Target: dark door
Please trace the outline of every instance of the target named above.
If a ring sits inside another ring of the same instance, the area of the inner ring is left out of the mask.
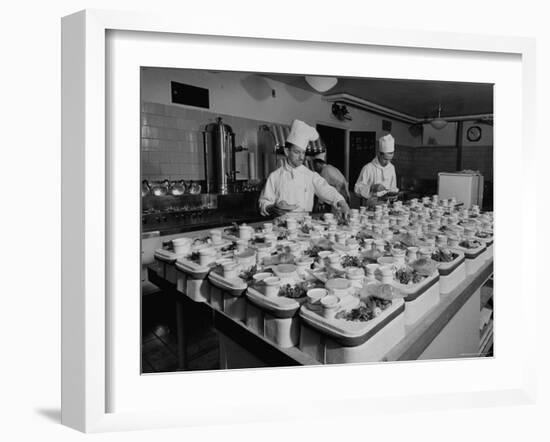
[[[350,134],[350,155],[349,162],[350,166],[349,177],[349,185],[352,192],[356,182],[363,167],[374,158],[375,154],[376,138],[376,131],[352,131]]]
[[[343,129],[317,124],[316,128],[320,137],[324,142],[327,148],[327,153],[326,157],[327,163],[339,169],[345,177],[346,176],[345,163],[345,143],[346,131]]]

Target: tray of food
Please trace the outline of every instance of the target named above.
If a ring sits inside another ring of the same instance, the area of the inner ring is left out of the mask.
[[[229,277],[225,277],[219,270],[216,269],[211,271],[208,275],[208,279],[211,284],[226,293],[232,296],[236,297],[240,296],[247,290],[248,284],[244,279],[237,275]]]
[[[323,334],[329,336],[341,345],[348,346],[357,346],[363,344],[371,338],[397,317],[404,312],[404,303],[402,299],[395,299],[390,301],[372,297],[363,300],[353,296],[353,301],[344,306],[339,307],[333,318],[326,318],[321,311],[315,311],[305,305],[300,308],[300,316],[303,321]]]
[[[278,318],[288,318],[294,316],[302,304],[307,301],[306,293],[310,289],[320,286],[313,281],[303,281],[292,284],[279,285],[274,296],[267,293],[269,289],[268,285],[270,282],[268,278],[268,281],[263,280],[250,286],[247,291],[246,295],[249,301]]]
[[[405,296],[405,301],[413,301],[437,283],[439,279],[438,266],[434,261],[424,258],[420,258],[408,265],[402,266],[396,270],[393,279],[392,284],[398,288]]]
[[[442,247],[437,247],[433,252],[431,256],[432,260],[437,263],[437,268],[440,276],[444,276],[448,275],[454,271],[457,267],[464,263],[465,257],[464,252],[459,250]]]
[[[186,274],[193,279],[205,279],[212,268],[216,265],[215,260],[205,265],[201,265],[199,252],[194,252],[186,257],[181,257],[176,260],[176,269]]]

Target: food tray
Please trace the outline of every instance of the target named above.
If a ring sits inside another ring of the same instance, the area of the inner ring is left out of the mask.
[[[438,263],[438,272],[440,277],[439,281],[440,289],[440,294],[447,294],[454,290],[466,277],[465,257],[463,252],[458,250],[453,250],[453,252],[458,254],[457,258],[450,262]]]
[[[300,316],[302,323],[300,334],[300,349],[319,361],[323,363],[343,363],[377,361],[381,360],[386,353],[405,336],[405,324],[404,317],[405,305],[403,299],[397,299],[378,317],[366,322],[352,321],[347,321],[343,319],[329,319],[303,305],[300,310]]]
[[[179,258],[176,262],[176,267],[179,271],[187,274],[188,278],[195,279],[205,279],[210,271],[212,267],[210,266],[202,266],[188,259],[184,258]]]
[[[466,275],[472,275],[478,272],[484,263],[486,262],[487,256],[485,253],[487,248],[483,242],[481,246],[474,249],[467,249],[460,246],[456,247],[456,250],[462,251],[464,253],[466,260]]]
[[[225,278],[217,272],[209,272],[208,278],[211,284],[229,295],[234,297],[238,297],[245,293],[248,286],[242,278],[238,277],[229,280]]]
[[[477,237],[476,235],[475,239],[479,241],[486,246],[485,256],[487,260],[488,260],[493,258],[493,245],[494,239],[493,241],[493,236],[487,237],[489,238],[485,238]]]
[[[246,295],[247,297],[252,303],[276,317],[281,318],[289,318],[295,316],[301,305],[308,299],[305,297],[295,299],[282,296],[266,297],[260,285],[253,285],[248,288]]]
[[[219,250],[225,247],[230,246],[233,242],[231,239],[225,238],[222,237],[222,241],[221,241],[218,243],[211,242],[209,243],[209,247]]]

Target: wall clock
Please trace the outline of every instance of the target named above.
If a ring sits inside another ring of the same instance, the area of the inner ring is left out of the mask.
[[[480,127],[478,126],[472,126],[468,128],[467,133],[467,139],[472,142],[475,142],[480,140],[482,132]]]

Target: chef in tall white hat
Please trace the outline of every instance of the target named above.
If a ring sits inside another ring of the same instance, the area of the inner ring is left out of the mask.
[[[362,204],[367,200],[387,194],[389,192],[394,193],[398,193],[395,168],[391,161],[393,158],[395,150],[395,141],[391,134],[387,134],[379,139],[376,154],[374,159],[363,167],[355,185],[354,190],[357,195],[362,198]]]
[[[342,195],[323,178],[317,173],[304,166],[305,153],[309,143],[317,140],[319,135],[316,129],[299,120],[294,120],[284,148],[286,158],[283,165],[270,174],[259,198],[260,210],[263,216],[274,215],[278,216],[291,212],[312,212],[315,194],[321,199],[334,207],[346,217],[349,212],[349,207]]]

